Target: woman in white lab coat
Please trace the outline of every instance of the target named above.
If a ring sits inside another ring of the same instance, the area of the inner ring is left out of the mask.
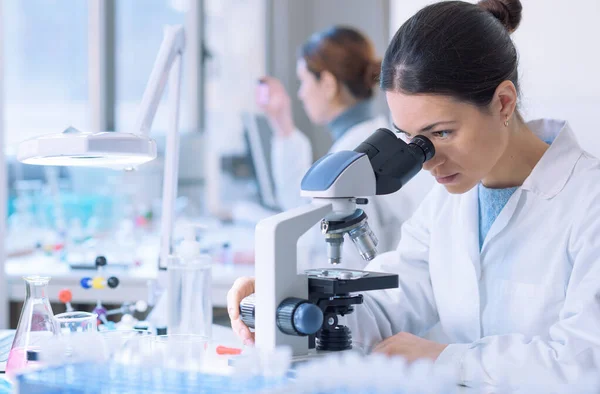
[[[297,94],[310,120],[317,125],[327,125],[334,141],[330,151],[353,150],[372,133],[381,127],[390,128],[390,122],[384,116],[376,115],[372,103],[381,63],[376,57],[374,47],[370,40],[356,30],[346,27],[333,27],[322,32],[316,33],[300,48],[296,71],[300,86]],[[282,210],[288,210],[309,202],[300,196],[300,186],[302,178],[313,162],[311,145],[307,137],[296,128],[292,119],[290,99],[283,85],[274,78],[264,77],[257,89],[257,101],[270,120],[276,132],[273,145],[272,162],[278,202]],[[394,195],[371,198],[369,204],[363,207],[371,228],[379,239],[378,251],[383,252],[392,250],[398,245],[400,224],[409,217],[430,189],[433,179],[420,179],[420,183],[415,181],[409,186]],[[301,269],[327,266],[326,245],[323,237],[316,229],[302,239],[299,245]],[[350,242],[345,242],[343,250],[341,267],[362,269],[366,264]]]
[[[365,302],[346,318],[355,342],[374,351],[413,359],[428,358],[451,369],[459,382],[468,385],[480,382],[516,388],[528,383],[573,383],[589,370],[597,372],[600,348],[600,161],[582,150],[567,122],[555,120],[524,121],[517,110],[519,91],[517,53],[510,36],[521,20],[521,3],[517,0],[486,0],[476,4],[453,1],[434,4],[419,11],[400,28],[388,47],[382,66],[381,80],[397,131],[409,139],[418,134],[427,135],[435,145],[436,156],[424,166],[439,182],[403,227],[398,250],[379,256],[365,269],[399,274],[399,289],[364,293]],[[238,321],[237,301],[255,289],[252,279],[239,279],[229,294],[229,309],[234,329],[247,341],[252,341],[250,331]],[[421,338],[434,325],[439,325],[446,338],[445,344]]]

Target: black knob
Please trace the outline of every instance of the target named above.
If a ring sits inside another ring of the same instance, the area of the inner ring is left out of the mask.
[[[31,350],[27,350],[26,355],[27,361],[39,361],[39,352],[37,351]]]
[[[117,288],[120,282],[118,278],[113,276],[108,278],[107,283],[108,287],[113,288],[111,289]]]
[[[250,328],[255,328],[255,295],[251,294],[245,298],[240,302],[240,310],[241,320]]]
[[[96,267],[102,267],[107,265],[107,261],[105,257],[103,256],[98,256],[97,258],[96,256],[95,263]]]
[[[163,327],[157,327],[156,330],[156,335],[160,336],[161,335],[167,335],[167,327],[161,326]]]
[[[423,163],[429,160],[435,155],[435,148],[432,142],[426,137],[421,135],[417,135],[410,142],[409,146],[415,146],[421,149],[423,153],[424,157]]]

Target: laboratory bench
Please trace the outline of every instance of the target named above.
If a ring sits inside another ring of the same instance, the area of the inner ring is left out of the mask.
[[[145,301],[150,303],[156,293],[158,271],[156,265],[152,263],[126,269],[122,268],[111,268],[109,263],[102,275],[106,278],[113,276],[119,277],[119,285],[114,289],[107,288],[99,290],[82,288],[80,282],[82,277],[93,277],[98,275],[97,270],[87,269],[71,269],[67,263],[59,261],[55,258],[37,252],[31,255],[9,258],[5,265],[10,315],[10,327],[16,327],[22,305],[25,298],[25,285],[24,276],[33,275],[39,275],[52,277],[48,286],[48,297],[56,313],[62,312],[64,307],[59,300],[59,292],[64,289],[69,289],[72,293],[72,304],[77,309],[91,311],[99,299],[107,309],[119,307],[123,302],[130,302]],[[212,265],[212,300],[215,310],[214,314],[217,318],[227,306],[227,293],[237,278],[241,276],[252,276],[254,272],[254,264],[233,264],[225,265],[217,262]]]
[[[152,298],[157,278],[157,265],[159,238],[157,236],[146,239],[138,252],[142,263],[138,266],[131,265],[125,269],[120,265],[111,266],[110,260],[103,273],[103,277],[117,276],[120,284],[114,289],[83,289],[79,281],[84,277],[95,277],[99,273],[94,269],[72,269],[66,262],[62,262],[56,257],[49,256],[39,252],[8,258],[5,265],[8,284],[8,296],[10,301],[23,301],[25,294],[25,286],[22,277],[29,275],[41,275],[50,276],[49,295],[51,302],[58,302],[58,292],[66,288],[71,289],[73,302],[80,303],[94,303],[100,298],[102,302],[115,304],[126,302],[146,301]],[[237,277],[244,276],[252,276],[254,272],[253,256],[254,240],[254,226],[231,224],[209,229],[202,237],[207,245],[222,245],[227,244],[232,251],[247,256],[242,263],[215,261],[212,266],[212,292],[213,302],[216,307],[226,307],[226,294]]]
[[[220,345],[229,347],[240,348],[243,346],[240,340],[235,335],[230,327],[228,326],[217,324],[213,324],[212,331],[212,343],[216,345]],[[15,331],[13,330],[0,330],[0,374],[4,373],[5,368]]]
[[[22,278],[29,275],[42,275],[51,277],[48,288],[50,302],[59,302],[58,295],[60,290],[67,288],[71,290],[74,303],[95,303],[99,298],[104,303],[110,303],[135,302],[139,300],[148,300],[153,294],[157,278],[157,269],[154,264],[146,263],[139,267],[134,267],[127,269],[106,267],[104,277],[115,276],[119,278],[119,286],[114,289],[85,289],[81,287],[80,280],[84,277],[93,277],[98,275],[97,270],[77,269],[71,269],[68,264],[58,261],[54,258],[40,254],[32,254],[24,256],[7,259],[5,267],[8,285],[8,296],[10,301],[23,301],[25,294],[25,284]],[[244,276],[253,276],[254,266],[247,264],[233,264],[227,265],[216,263],[212,265],[212,296],[214,307],[226,307],[226,294],[237,277]]]

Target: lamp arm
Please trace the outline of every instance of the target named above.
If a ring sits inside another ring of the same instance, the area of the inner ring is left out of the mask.
[[[138,117],[134,130],[140,134],[148,136],[167,81],[169,81],[168,105],[169,115],[164,157],[164,169],[162,199],[162,211],[160,227],[160,252],[158,264],[159,271],[166,269],[168,256],[171,252],[172,233],[174,220],[175,202],[177,197],[178,181],[179,136],[178,132],[182,65],[182,56],[185,44],[184,28],[180,25],[166,26],[163,39],[141,101]]]
[[[166,138],[162,202],[162,210],[160,234],[160,257],[158,265],[159,270],[166,269],[167,259],[171,251],[171,247],[173,227],[175,212],[175,201],[177,197],[178,187],[179,147],[179,134],[178,130],[180,101],[181,78],[182,62],[182,56],[177,56],[173,63],[169,78],[169,120]]]
[[[169,71],[173,68],[175,62],[180,59],[184,49],[185,43],[185,36],[183,27],[180,25],[175,26],[166,26],[163,39],[150,76],[144,92],[138,113],[138,116],[134,130],[140,134],[148,136],[153,121],[169,75]]]

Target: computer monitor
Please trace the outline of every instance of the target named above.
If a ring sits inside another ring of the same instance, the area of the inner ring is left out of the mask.
[[[261,204],[266,208],[273,210],[279,210],[276,198],[274,178],[272,173],[271,150],[271,146],[274,133],[267,118],[265,116],[255,113],[242,113],[242,119],[244,130],[244,134],[250,158],[250,162],[255,174],[258,187],[259,196]]]

